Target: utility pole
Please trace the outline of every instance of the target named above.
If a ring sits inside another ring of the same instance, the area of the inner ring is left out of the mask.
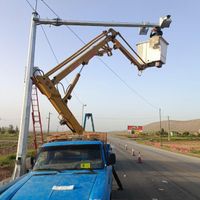
[[[34,63],[35,48],[36,36],[36,27],[43,24],[46,25],[50,25],[59,26],[64,25],[87,26],[99,26],[106,27],[104,26],[111,27],[136,27],[140,28],[140,34],[147,34],[149,28],[157,27],[164,28],[169,28],[171,21],[170,15],[165,16],[160,18],[159,23],[148,23],[150,22],[142,23],[129,23],[113,22],[109,22],[81,21],[68,21],[57,18],[58,19],[43,19],[39,18],[37,12],[32,12],[31,24],[29,42],[29,46],[27,64],[26,76],[24,85],[24,89],[23,106],[21,118],[20,129],[18,143],[15,167],[12,178],[13,180],[19,177],[25,173],[25,166],[26,152],[28,135],[29,127],[30,115],[31,99],[32,81],[31,79],[33,71]],[[83,118],[82,121],[83,124]]]
[[[162,147],[162,130],[161,117],[161,108],[159,108],[159,114],[160,128],[160,144]]]
[[[170,141],[170,131],[171,133],[170,128],[170,120],[168,115],[168,141]]]
[[[50,127],[50,115],[53,114],[49,112],[47,119],[48,121],[47,134],[48,135],[49,135]]]

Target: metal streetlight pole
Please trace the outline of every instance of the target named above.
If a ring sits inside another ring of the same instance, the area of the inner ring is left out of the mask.
[[[84,118],[84,107],[88,106],[85,104],[83,104],[82,107],[82,128],[83,126],[84,121],[83,123]]]
[[[47,132],[47,136],[49,134],[50,128],[50,115],[53,114],[49,112],[48,116],[47,120],[48,118],[48,123]]]
[[[12,178],[13,180],[19,177],[25,173],[25,161],[26,157],[27,141],[29,130],[30,113],[31,105],[31,100],[32,82],[31,77],[33,72],[34,62],[35,49],[36,35],[36,23],[34,19],[38,19],[38,15],[35,11],[32,15],[30,32],[29,39],[29,46],[27,62],[26,76],[24,86],[24,90],[23,105],[21,119],[20,126],[18,143],[15,166]]]
[[[168,141],[170,141],[170,120],[168,115]]]
[[[159,108],[159,112],[160,126],[160,144],[162,147],[162,131],[161,118],[161,108]]]

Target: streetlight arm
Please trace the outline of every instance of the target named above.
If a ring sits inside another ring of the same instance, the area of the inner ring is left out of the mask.
[[[34,19],[38,26],[39,25],[43,24],[46,25],[50,25],[59,26],[64,25],[81,26],[91,26],[112,27],[137,27],[135,28],[144,27],[154,27],[159,26],[159,23],[155,23],[143,22],[139,23],[121,22],[112,22],[94,21],[79,21],[71,20],[73,21],[63,20],[58,18],[54,19],[40,19],[36,18]]]

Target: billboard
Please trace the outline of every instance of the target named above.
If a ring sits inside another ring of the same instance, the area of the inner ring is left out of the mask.
[[[129,130],[127,131],[132,131],[133,130],[137,132],[143,132],[143,126],[140,126],[128,125],[127,129]]]

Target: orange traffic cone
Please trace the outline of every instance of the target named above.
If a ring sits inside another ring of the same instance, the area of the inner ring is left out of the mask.
[[[135,151],[132,147],[132,151],[131,152],[132,156],[135,156]]]
[[[139,151],[138,158],[138,163],[142,164],[140,163],[142,163],[141,155]]]

